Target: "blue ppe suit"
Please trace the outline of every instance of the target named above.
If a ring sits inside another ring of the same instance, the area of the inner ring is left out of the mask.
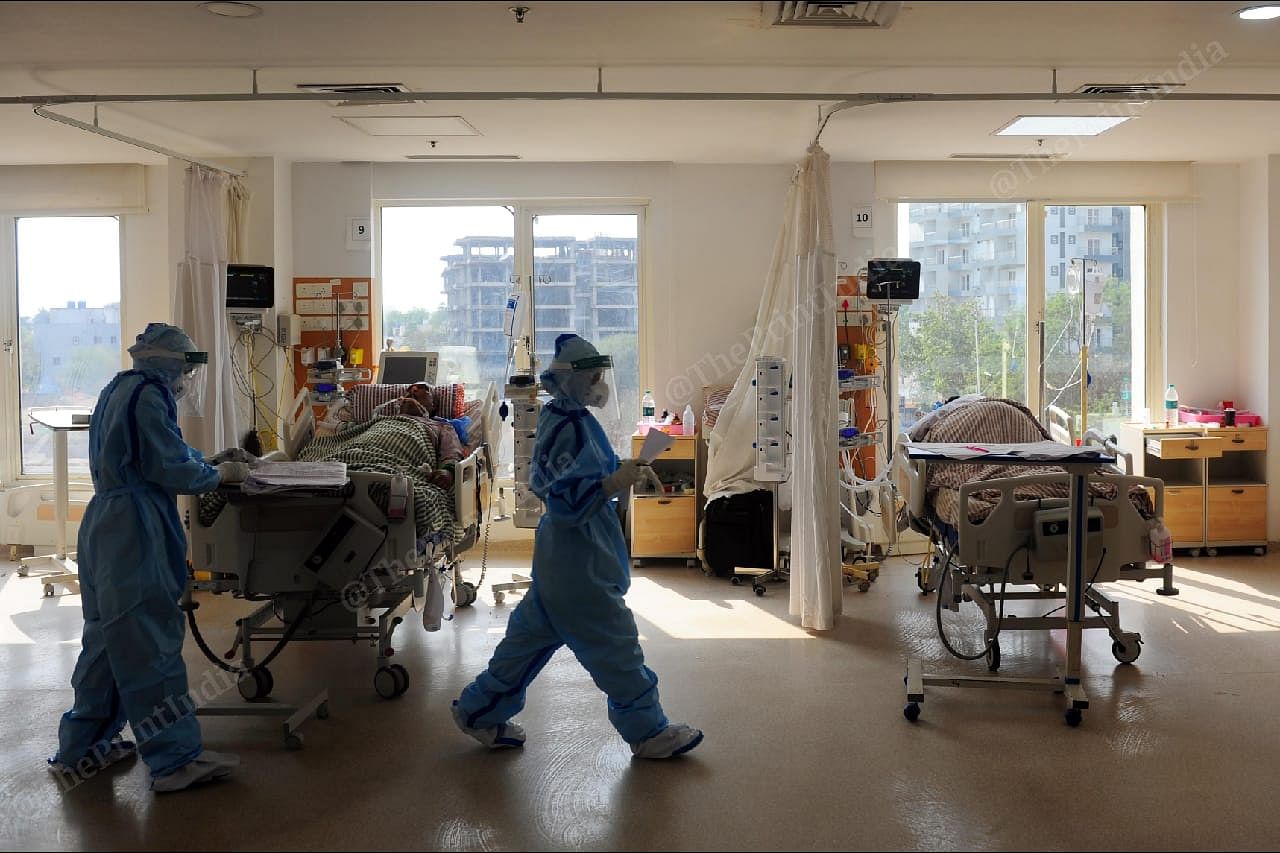
[[[657,676],[645,665],[634,617],[623,601],[630,583],[628,554],[620,520],[600,481],[618,468],[617,457],[597,419],[579,403],[559,395],[541,411],[536,434],[530,486],[547,507],[536,531],[531,587],[509,618],[507,631],[484,672],[464,690],[457,702],[469,727],[483,729],[507,722],[524,707],[526,689],[560,646],[567,645],[608,698],[609,719],[627,743],[636,744],[662,732],[669,724],[658,701]]]
[[[79,529],[77,556],[85,625],[80,656],[73,674],[74,706],[61,717],[57,760],[68,767],[105,747],[128,721],[153,777],[167,775],[193,760],[202,750],[201,734],[188,693],[187,675],[182,653],[185,631],[184,616],[178,605],[186,583],[186,539],[176,507],[175,495],[208,492],[219,484],[218,472],[181,438],[172,389],[180,371],[155,368],[122,372],[100,393],[89,430],[90,469],[95,490]]]

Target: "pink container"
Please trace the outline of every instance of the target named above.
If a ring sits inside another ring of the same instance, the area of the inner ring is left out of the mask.
[[[1179,406],[1179,422],[1184,423],[1213,424],[1222,426],[1224,418],[1222,409],[1200,408],[1185,406]],[[1261,417],[1257,414],[1247,410],[1237,410],[1235,417],[1235,427],[1253,427],[1260,426],[1262,422]]]

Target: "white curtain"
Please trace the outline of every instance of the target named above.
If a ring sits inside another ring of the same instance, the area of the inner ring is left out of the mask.
[[[836,428],[835,323],[835,265],[831,232],[829,156],[815,143],[797,169],[788,194],[782,230],[777,241],[758,313],[750,353],[709,437],[709,451],[705,491],[709,499],[763,488],[754,478],[755,399],[752,387],[757,356],[785,355],[793,378],[792,431],[790,609],[804,627],[822,630],[831,629],[842,608],[839,525],[838,456]]]
[[[198,347],[209,352],[209,363],[204,375],[203,413],[199,416],[182,418],[182,429],[185,441],[208,455],[238,443],[240,428],[230,349],[231,342],[225,309],[226,297],[226,266],[229,260],[228,236],[231,232],[231,176],[193,164],[187,171],[187,195],[185,259],[179,264],[173,307],[174,323],[185,330]]]

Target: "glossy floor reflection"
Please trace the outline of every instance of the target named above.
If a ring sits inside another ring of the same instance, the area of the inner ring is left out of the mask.
[[[532,688],[521,720],[530,737],[524,750],[489,754],[452,727],[448,703],[485,663],[517,598],[495,607],[488,584],[528,565],[515,559],[494,559],[479,602],[434,634],[409,620],[399,631],[395,660],[407,666],[413,682],[404,698],[384,702],[372,690],[373,652],[365,646],[297,643],[273,665],[277,695],[287,700],[327,686],[332,696],[332,718],[307,724],[304,750],[285,751],[274,723],[252,718],[205,719],[207,746],[240,754],[244,765],[235,780],[180,795],[153,797],[141,763],[117,768],[64,793],[42,767],[54,744],[57,719],[70,701],[69,678],[79,648],[79,598],[42,598],[40,585],[0,564],[0,715],[0,845],[7,849],[436,849],[445,850],[1208,849],[1273,848],[1280,832],[1273,801],[1280,735],[1280,557],[1227,556],[1181,561],[1181,598],[1158,598],[1153,584],[1116,588],[1126,628],[1142,632],[1147,644],[1136,666],[1117,666],[1104,632],[1086,633],[1085,664],[1091,706],[1078,730],[1063,725],[1061,696],[1013,691],[929,688],[919,723],[902,718],[904,660],[918,654],[932,670],[981,675],[985,668],[949,659],[937,640],[932,599],[920,597],[909,565],[891,560],[868,593],[847,589],[838,629],[821,635],[801,630],[787,612],[787,587],[774,585],[764,598],[673,563],[638,569],[630,599],[670,717],[705,728],[706,743],[684,760],[636,762],[608,724],[604,700],[570,654],[559,652]],[[1006,674],[1049,675],[1063,653],[1064,637],[1008,633],[1002,641]],[[198,612],[214,650],[226,650],[241,602],[210,598]],[[212,669],[187,642],[193,685]]]

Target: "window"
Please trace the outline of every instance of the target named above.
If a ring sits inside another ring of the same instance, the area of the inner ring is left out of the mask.
[[[1059,275],[1059,266],[1055,264],[1050,267],[1050,278],[1057,278]]]
[[[1076,208],[1074,207],[1069,207],[1068,210],[1068,215],[1073,216],[1077,215],[1076,214]]]
[[[1099,224],[1100,218],[1098,208],[1089,208],[1086,212],[1086,223],[1090,226],[1095,226]]]
[[[1096,256],[1101,254],[1101,241],[1098,239],[1089,239],[1087,242],[1087,247],[1086,254],[1090,256]]]
[[[521,307],[518,322],[526,323],[529,304],[535,308],[533,349],[542,368],[551,362],[556,336],[573,330],[614,358],[614,380],[621,416],[611,424],[600,418],[616,450],[625,455],[639,408],[638,275],[640,213],[540,212],[527,203],[388,206],[381,207],[380,279],[382,283],[383,335],[397,349],[440,351],[441,380],[461,381],[475,393],[493,382],[500,390],[515,366],[511,361],[512,339],[505,334],[507,300],[519,293]],[[513,452],[511,431],[505,430],[497,461],[502,474],[510,475]],[[529,336],[534,328],[520,328],[517,335]],[[517,241],[517,222],[525,236]]]
[[[965,222],[960,224],[960,234],[962,237],[966,237],[970,236],[970,224],[967,222]]]
[[[1076,245],[1076,234],[1072,234],[1068,236],[1068,245]]]
[[[953,244],[932,250],[938,267],[944,267],[948,256],[967,267],[962,270],[926,270],[920,299],[900,309],[896,324],[895,373],[898,421],[893,429],[908,427],[922,414],[950,397],[974,391],[1026,401],[1026,275],[1026,205],[1006,202],[939,205],[945,214],[991,224],[1000,236],[975,253],[969,251],[972,229],[956,228]],[[911,245],[924,241],[921,212],[935,204],[902,203],[898,205],[898,255],[906,256]]]
[[[1053,234],[1050,239],[1051,245],[1057,245],[1059,242],[1059,234]]]
[[[1112,243],[1113,255],[1117,251],[1123,249],[1123,236],[1119,233],[1114,233],[1112,236]]]
[[[111,330],[120,335],[120,223],[117,217],[21,217],[16,220],[19,412],[34,406],[72,405],[92,408],[100,391],[121,367],[121,354],[116,346],[103,346],[93,331]],[[29,430],[24,423],[20,431],[21,460],[20,473],[28,476],[53,474],[53,437],[48,429]],[[68,472],[85,475],[88,471],[88,432],[72,432],[68,437]]]
[[[1059,207],[1048,207],[1046,212],[1050,215],[1058,215],[1059,211]]]

